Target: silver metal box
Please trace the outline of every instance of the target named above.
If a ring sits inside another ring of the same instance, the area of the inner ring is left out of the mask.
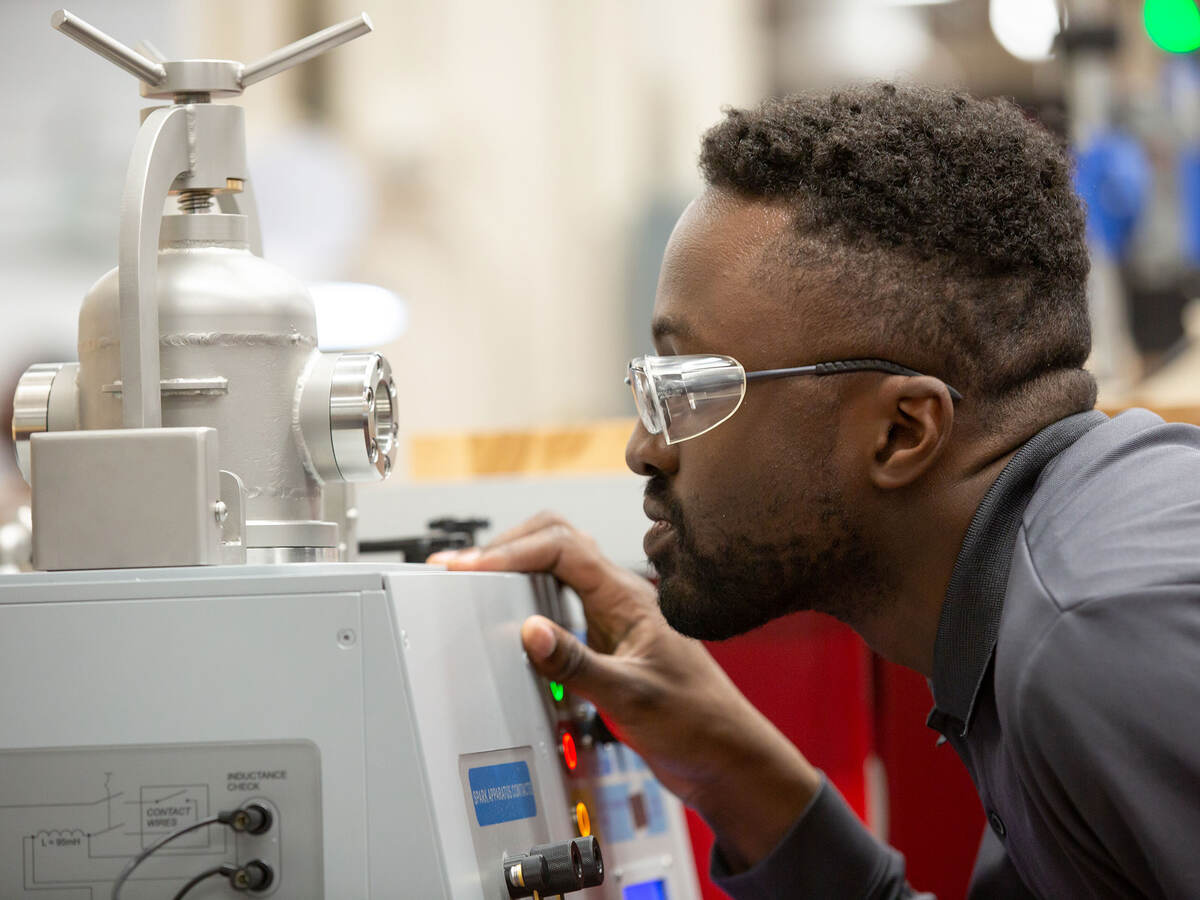
[[[211,428],[175,428],[95,430],[38,433],[31,437],[31,469],[34,567],[44,570],[212,565],[220,562],[220,480],[218,466],[217,432]]]

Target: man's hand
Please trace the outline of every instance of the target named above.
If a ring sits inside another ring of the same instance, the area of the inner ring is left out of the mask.
[[[769,853],[810,801],[821,783],[819,773],[741,694],[700,643],[672,631],[659,612],[655,589],[648,581],[602,557],[593,541],[553,514],[544,513],[503,534],[484,547],[434,554],[428,561],[455,571],[504,571],[549,572],[575,590],[582,599],[588,623],[588,646],[543,616],[532,616],[522,625],[521,636],[527,655],[540,673],[596,704],[616,733],[645,760],[662,784],[699,812],[714,827],[731,867],[748,867]]]

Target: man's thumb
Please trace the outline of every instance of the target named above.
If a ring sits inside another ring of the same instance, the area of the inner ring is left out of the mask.
[[[526,619],[521,628],[521,636],[528,658],[541,675],[570,687],[573,692],[595,702],[602,702],[603,698],[594,695],[604,693],[604,667],[598,655],[565,629],[542,616],[536,615]]]

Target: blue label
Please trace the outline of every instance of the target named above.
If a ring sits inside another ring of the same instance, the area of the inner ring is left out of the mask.
[[[522,761],[473,768],[468,771],[469,786],[478,824],[482,827],[522,819],[536,817],[537,809],[532,781],[527,763]]]

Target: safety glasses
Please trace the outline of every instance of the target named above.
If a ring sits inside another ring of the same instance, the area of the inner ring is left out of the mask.
[[[803,366],[747,372],[735,358],[718,355],[684,355],[680,356],[642,356],[629,361],[625,382],[631,386],[637,409],[643,425],[650,434],[663,434],[667,444],[678,443],[705,434],[734,415],[743,401],[748,382],[804,375],[822,376],[864,371],[877,371],[896,375],[918,376],[923,373],[883,359],[856,359],[825,362]],[[963,399],[957,390],[946,385],[953,400]]]

